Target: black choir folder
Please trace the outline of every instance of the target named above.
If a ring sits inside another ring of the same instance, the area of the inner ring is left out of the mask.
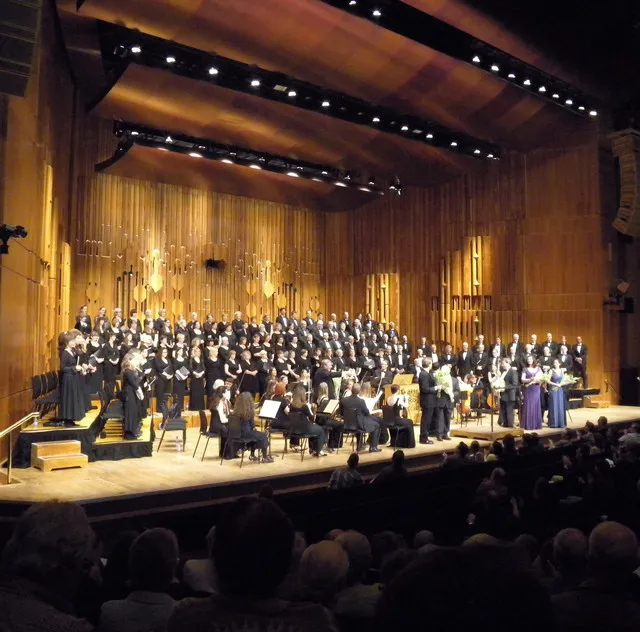
[[[186,380],[189,376],[189,370],[185,367],[184,366],[179,368],[176,372],[176,376],[180,375],[182,380]]]

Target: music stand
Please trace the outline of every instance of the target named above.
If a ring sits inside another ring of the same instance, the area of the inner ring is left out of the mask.
[[[413,383],[414,375],[412,374],[396,374],[393,379],[392,384],[396,384],[402,386],[410,385]]]
[[[332,416],[335,414],[339,407],[339,400],[335,399],[336,400],[330,400],[326,401],[322,408],[317,411],[318,413],[325,414]]]

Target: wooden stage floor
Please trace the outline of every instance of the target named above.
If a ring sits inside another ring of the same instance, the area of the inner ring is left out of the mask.
[[[205,441],[200,442],[197,459],[192,457],[198,434],[197,428],[189,428],[185,452],[177,453],[174,440],[180,433],[167,433],[160,451],[155,451],[160,438],[156,438],[152,457],[112,461],[99,461],[91,463],[84,469],[61,470],[45,473],[33,468],[14,469],[14,482],[10,485],[0,484],[0,503],[28,503],[54,499],[82,502],[89,506],[99,502],[166,494],[180,490],[183,494],[191,489],[217,489],[218,496],[227,499],[241,493],[256,492],[262,484],[269,482],[277,490],[284,488],[289,490],[327,485],[332,469],[344,465],[350,450],[343,448],[339,453],[320,458],[306,457],[301,464],[299,454],[289,452],[284,459],[280,458],[283,445],[282,439],[274,439],[273,454],[275,460],[274,464],[255,464],[246,459],[241,470],[239,460],[225,461],[221,467],[218,457],[218,439],[211,439],[206,459],[200,460]],[[579,409],[571,411],[573,421],[568,425],[575,428],[582,428],[587,420],[595,421],[601,415],[605,415],[611,423],[627,423],[640,419],[640,407],[613,406],[605,409]],[[417,446],[414,450],[406,450],[409,470],[432,467],[438,464],[444,451],[452,451],[461,439],[452,437],[452,441]],[[392,450],[386,446],[379,454],[361,453],[361,466],[364,474],[372,474],[391,459]],[[560,434],[557,429],[544,428],[538,433],[547,438]],[[488,426],[490,420],[485,416],[483,426]],[[210,503],[215,495],[211,494],[207,496]],[[480,441],[485,446],[489,441]]]

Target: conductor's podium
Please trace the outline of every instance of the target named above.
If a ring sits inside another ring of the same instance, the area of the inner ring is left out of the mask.
[[[408,418],[411,419],[414,425],[419,425],[421,417],[420,396],[419,385],[413,383],[413,375],[409,374],[402,374],[394,376],[393,384],[399,385],[399,394],[407,394],[408,404]],[[385,385],[384,390],[385,401],[391,394],[391,385]]]

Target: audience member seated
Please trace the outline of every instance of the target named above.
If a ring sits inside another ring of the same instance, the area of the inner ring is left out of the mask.
[[[202,596],[214,593],[216,584],[215,575],[215,569],[212,560],[213,545],[215,537],[215,526],[209,530],[206,539],[206,546],[208,557],[203,559],[190,559],[185,562],[182,572],[182,581],[193,594]]]
[[[640,629],[640,602],[634,584],[638,579],[632,574],[638,566],[638,542],[634,533],[625,526],[615,522],[604,522],[595,527],[589,536],[588,561],[588,578],[576,588],[554,596],[552,601],[562,632],[594,632],[599,631],[616,632]]]
[[[558,532],[553,541],[553,561],[557,574],[556,578],[549,587],[552,594],[557,594],[574,590],[586,579],[588,544],[588,537],[581,531],[574,528],[567,528]]]
[[[217,524],[213,552],[213,560],[218,579],[219,593],[206,598],[189,598],[178,603],[167,627],[168,632],[200,631],[285,629],[292,632],[335,632],[330,615],[323,606],[309,603],[294,603],[275,598],[279,586],[290,568],[295,534],[289,519],[274,502],[256,498],[242,498],[235,502],[228,512]]]
[[[372,553],[370,543],[364,535],[356,531],[347,531],[337,538],[336,542],[343,547],[349,558],[349,571],[347,577],[347,586],[337,594],[332,610],[341,623],[348,626],[358,619],[369,619],[373,618],[381,590],[381,584],[365,585],[363,581],[367,572],[372,564]]]
[[[130,554],[131,585],[132,591],[126,599],[106,602],[102,605],[99,628],[100,632],[164,632],[167,622],[173,611],[176,603],[172,597],[167,593],[173,581],[179,556],[179,552],[177,540],[173,532],[162,528],[155,528],[144,532],[132,543]]]
[[[349,559],[343,547],[335,541],[324,540],[307,548],[302,555],[299,566],[300,594],[302,599],[332,607],[335,596],[344,588],[349,568]]]
[[[96,560],[94,545],[95,539],[84,510],[78,505],[59,501],[30,506],[19,519],[2,555],[2,575],[0,581],[0,629],[11,632],[88,632],[93,629],[89,623],[74,616],[73,602],[84,575],[94,567]]]
[[[416,533],[413,540],[413,549],[417,550],[421,549],[423,546],[435,544],[435,537],[432,531],[426,530],[421,530]]]
[[[364,481],[357,469],[359,462],[359,457],[357,453],[352,453],[347,460],[347,467],[334,470],[331,476],[328,486],[328,490],[335,490],[346,489],[364,484]]]
[[[126,598],[130,591],[130,550],[132,544],[139,534],[139,532],[128,530],[121,533],[117,536],[112,548],[106,559],[106,563],[102,572],[101,593],[102,601],[118,600]]]
[[[385,483],[403,480],[408,476],[408,472],[404,464],[405,462],[405,453],[401,450],[396,450],[392,456],[391,464],[384,466],[377,476],[372,481],[372,483]]]

